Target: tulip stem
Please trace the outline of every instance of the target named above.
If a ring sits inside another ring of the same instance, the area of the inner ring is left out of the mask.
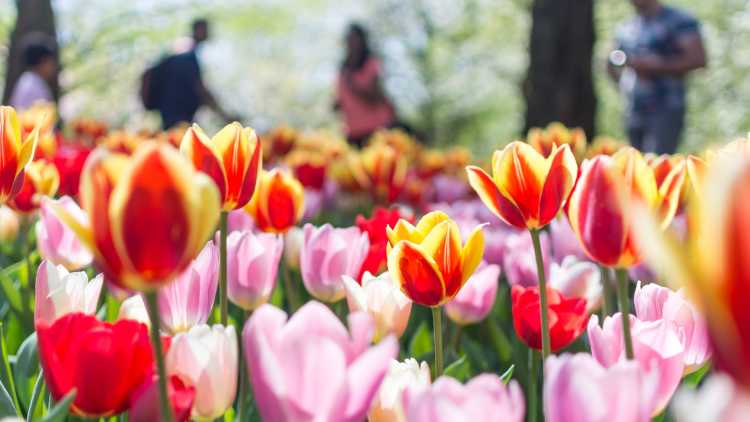
[[[289,307],[290,313],[294,313],[300,306],[292,280],[292,276],[291,272],[285,263],[282,266],[280,273],[280,276],[283,282],[284,288],[284,294],[287,300],[287,303]]]
[[[610,277],[610,271],[607,267],[600,265],[601,283],[603,288],[602,293],[602,319],[607,316],[611,315],[611,308],[610,299],[612,295],[612,287]]]
[[[441,307],[437,306],[431,308],[433,320],[434,348],[434,367],[435,379],[443,374],[443,338],[441,316]]]
[[[152,345],[155,359],[157,365],[160,399],[160,412],[162,421],[169,422],[173,422],[172,411],[167,392],[167,378],[160,334],[160,320],[157,295],[156,291],[144,292],[144,296],[150,321],[150,332]]]
[[[220,277],[219,281],[220,299],[220,324],[226,326],[228,322],[228,304],[227,281],[227,251],[228,211],[222,211],[220,215]]]
[[[538,418],[538,389],[537,385],[538,375],[538,364],[539,358],[538,353],[536,350],[529,348],[528,353],[528,363],[529,367],[527,392],[528,400],[528,422],[537,422]]]
[[[624,341],[625,346],[626,358],[630,360],[634,359],[634,355],[632,342],[630,322],[630,305],[628,288],[629,282],[627,271],[624,269],[618,268],[616,271],[618,281],[617,288],[617,293],[619,304],[619,308],[621,316]]]
[[[546,291],[546,282],[543,257],[538,229],[530,229],[529,231],[532,239],[535,253],[538,279],[540,303],[540,314],[542,333],[541,339],[542,347],[542,358],[545,359],[549,356],[551,350],[550,343],[550,337],[548,315],[548,303]]]
[[[248,418],[248,414],[245,412],[247,400],[246,396],[248,393],[248,369],[246,361],[244,357],[244,346],[240,343],[240,356],[239,393],[237,403],[237,419],[239,422],[243,422]],[[242,328],[251,315],[251,311],[243,311],[243,320],[240,326],[239,332],[242,332]]]

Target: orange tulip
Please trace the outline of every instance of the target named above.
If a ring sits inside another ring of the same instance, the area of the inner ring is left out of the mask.
[[[473,166],[467,167],[469,183],[489,209],[505,222],[519,228],[537,229],[545,226],[554,218],[563,207],[575,183],[578,169],[577,163],[567,144],[561,147],[553,146],[549,157],[545,158],[525,142],[513,142],[500,151],[495,151],[492,160],[493,177],[479,167]]]
[[[22,186],[17,195],[8,202],[9,206],[19,212],[31,212],[39,208],[43,196],[51,197],[56,194],[60,184],[60,176],[56,166],[52,163],[42,160],[37,160],[29,163],[26,169]]]
[[[361,164],[361,168],[366,176],[362,181],[365,188],[369,190],[377,200],[385,202],[392,202],[396,200],[401,193],[405,185],[408,167],[408,159],[395,148],[385,143],[376,143],[363,149],[359,157]]]
[[[16,112],[12,107],[0,106],[0,204],[3,204],[18,193],[23,183],[23,170],[33,158],[38,140],[39,129],[33,130],[22,143],[20,123]]]
[[[286,172],[276,168],[269,172],[263,171],[254,196],[245,209],[254,218],[256,226],[263,232],[284,233],[294,226],[302,217],[304,210],[304,188],[298,180]]]
[[[476,269],[482,259],[484,248],[484,237],[480,226],[476,227],[469,236],[463,248],[458,225],[442,212],[437,211],[426,214],[415,226],[402,219],[392,228],[386,228],[389,242],[388,269],[394,280],[400,285],[401,289],[412,301],[425,306],[434,307],[442,305],[453,298]]]
[[[599,155],[606,155],[610,156],[615,154],[619,150],[627,145],[627,144],[613,138],[607,137],[596,137],[588,147],[584,157],[589,158],[593,158]]]
[[[102,149],[95,150],[88,159],[82,173],[80,192],[81,204],[89,219],[88,225],[83,225],[61,207],[55,207],[54,212],[77,233],[83,242],[94,254],[96,262],[111,281],[123,287],[141,290],[150,290],[158,287],[179,275],[199,252],[214,229],[219,215],[220,203],[218,190],[210,178],[194,170],[190,162],[168,145],[149,142],[139,147],[131,158]]]
[[[193,163],[195,168],[209,175],[215,182],[221,193],[223,211],[229,211],[243,207],[250,201],[256,188],[256,184],[262,167],[262,151],[260,142],[253,129],[249,128],[243,128],[239,123],[235,122],[226,126],[210,139],[206,135],[200,127],[195,124],[187,130],[183,138],[180,149]]]
[[[557,122],[553,122],[548,125],[546,129],[538,128],[531,128],[527,135],[527,142],[546,158],[551,155],[554,146],[560,147],[563,145],[569,145],[576,159],[580,161],[583,157],[586,150],[586,136],[584,131],[580,128],[576,128],[570,129],[561,123]]]

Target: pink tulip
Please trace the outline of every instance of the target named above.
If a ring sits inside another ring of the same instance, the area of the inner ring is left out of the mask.
[[[642,262],[642,263],[630,268],[628,271],[629,278],[632,280],[638,280],[649,283],[658,281],[658,277],[648,264]]]
[[[470,277],[466,283],[452,300],[445,305],[445,309],[448,317],[456,323],[462,325],[473,324],[481,321],[487,317],[493,306],[496,298],[500,273],[500,267],[496,265],[484,265]]]
[[[284,263],[291,269],[299,269],[300,265],[300,253],[304,239],[304,232],[301,228],[294,226],[284,234]]]
[[[694,305],[687,300],[682,289],[675,292],[667,288],[652,284],[642,286],[639,281],[635,291],[634,302],[636,316],[642,321],[657,321],[662,319],[673,322],[677,327],[677,332],[681,339],[684,349],[683,361],[686,367],[686,373],[694,372],[706,363],[711,358],[711,346],[706,322],[702,314],[698,312]]]
[[[57,319],[68,313],[80,312],[92,315],[96,313],[96,308],[99,298],[104,277],[100,274],[89,283],[86,273],[82,272],[69,273],[63,266],[56,266],[43,259],[36,273],[35,298],[36,305],[34,314],[35,324],[51,325]]]
[[[324,197],[324,192],[313,189],[307,188],[304,191],[304,211],[302,219],[304,221],[309,221],[317,217],[323,207],[325,198]]]
[[[465,180],[452,176],[441,174],[436,174],[431,180],[434,187],[435,199],[439,202],[445,202],[450,203],[455,202],[467,197],[471,189]]]
[[[217,324],[211,327],[205,324],[195,326],[186,332],[180,333],[173,337],[171,345],[165,357],[167,374],[171,376],[177,376],[188,385],[195,388],[195,397],[192,410],[192,417],[212,420],[223,415],[226,410],[231,407],[236,395],[238,359],[238,347],[236,333],[233,325],[225,327]]]
[[[398,344],[394,336],[389,336],[373,347],[369,347],[374,329],[371,317],[365,313],[357,312],[349,315],[350,333],[327,307],[314,300],[304,305],[288,321],[286,312],[267,304],[257,309],[246,324],[243,333],[244,348],[252,387],[262,421],[321,421],[358,422],[363,420],[379,388],[391,361],[398,353]]]
[[[431,380],[430,369],[426,362],[417,363],[415,359],[409,358],[402,362],[392,360],[391,364],[368,414],[368,422],[400,422],[405,418],[402,400],[403,393],[408,389],[416,392],[429,387]]]
[[[283,241],[280,236],[268,233],[262,233],[256,234],[250,231],[231,232],[228,237],[228,260],[227,264],[228,276],[228,297],[236,305],[248,311],[253,310],[269,300],[274,288],[280,259],[283,249]]]
[[[372,317],[375,324],[375,332],[372,341],[377,342],[388,334],[393,334],[397,337],[401,337],[407,326],[412,306],[411,300],[404,295],[399,286],[394,283],[389,273],[385,272],[376,278],[367,271],[363,276],[361,285],[349,276],[344,276],[343,281],[346,291],[348,305],[350,312],[366,312]]]
[[[255,228],[255,224],[253,218],[243,209],[237,209],[239,210],[230,211],[228,215],[228,232],[252,230],[256,229]]]
[[[703,422],[710,421],[733,422],[746,422],[750,413],[750,393],[737,384],[728,376],[714,373],[706,380],[699,389],[684,387],[677,393],[673,402],[672,410],[677,422]]]
[[[493,224],[484,228],[485,246],[484,255],[483,259],[490,264],[495,264],[502,267],[504,261],[506,238],[509,234],[513,234],[515,232],[508,229],[500,228],[495,224]]]
[[[654,414],[658,414],[666,406],[679,384],[682,377],[684,368],[683,359],[683,347],[674,324],[665,320],[644,322],[631,315],[631,330],[635,360],[645,372],[657,371],[659,383],[656,393],[656,404]],[[617,313],[604,319],[603,327],[598,326],[598,317],[594,314],[590,319],[588,329],[588,336],[594,358],[602,365],[608,368],[625,359],[622,330],[621,314]]]
[[[544,404],[544,413],[547,422],[649,422],[656,405],[654,396],[659,383],[657,371],[645,372],[637,362],[627,361],[620,361],[608,367],[602,366],[590,354],[580,353],[575,355],[567,354],[551,356],[545,361]]]
[[[408,390],[404,394],[404,406],[406,413],[406,419],[410,422],[453,422],[458,421],[519,422],[523,420],[525,411],[524,395],[516,381],[512,381],[506,386],[498,376],[493,374],[480,374],[464,385],[455,379],[445,376],[441,377],[429,388],[416,391]]]
[[[566,257],[571,255],[583,260],[589,259],[583,250],[577,237],[573,231],[567,218],[556,218],[551,221],[549,225],[549,234],[552,252],[552,255],[555,261],[560,262]]]
[[[330,224],[326,224],[319,228],[307,223],[304,227],[304,240],[300,253],[300,267],[304,284],[310,294],[316,298],[328,302],[336,302],[346,296],[342,277],[346,275],[353,278],[357,277],[369,250],[369,239],[367,234],[354,227],[350,228],[333,228]]]
[[[594,263],[587,261],[580,261],[573,255],[563,258],[561,264],[552,263],[550,268],[549,285],[560,292],[564,296],[569,298],[573,297],[586,299],[587,303],[587,310],[591,312],[597,309],[601,305],[602,297],[602,292],[601,275],[599,267]]]
[[[538,281],[535,255],[531,238],[528,232],[524,231],[517,231],[508,235],[505,239],[503,262],[503,270],[510,285],[519,285],[523,287],[537,286]],[[549,265],[551,260],[549,250],[549,240],[546,233],[541,233],[541,242],[543,258],[545,265],[545,273],[549,275]]]
[[[159,289],[158,294],[161,324],[163,329],[172,334],[185,331],[196,325],[206,323],[214,303],[218,280],[218,248],[210,240],[200,253],[191,263],[185,271],[172,282]]]
[[[69,270],[73,270],[85,267],[91,263],[93,259],[91,252],[83,246],[76,234],[52,212],[51,207],[55,206],[63,208],[83,225],[87,224],[87,217],[85,213],[72,198],[65,196],[57,200],[54,200],[46,197],[42,199],[39,216],[39,221],[36,226],[37,246],[41,256],[57,265],[62,265]]]

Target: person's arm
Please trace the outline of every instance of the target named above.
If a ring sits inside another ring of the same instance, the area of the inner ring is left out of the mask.
[[[198,85],[197,90],[199,95],[201,99],[201,103],[209,108],[220,116],[223,120],[227,121],[236,120],[236,119],[224,110],[219,104],[210,90],[203,84],[202,80],[198,79]]]
[[[664,75],[681,77],[694,70],[707,66],[707,58],[704,44],[696,23],[688,23],[690,30],[684,32],[677,40],[678,54],[667,58],[655,55],[647,55],[628,58],[628,65],[632,67],[640,74],[644,74],[654,76]]]

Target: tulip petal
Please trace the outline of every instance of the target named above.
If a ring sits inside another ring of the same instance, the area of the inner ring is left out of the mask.
[[[463,249],[462,253],[461,274],[462,284],[466,282],[476,270],[482,260],[484,252],[484,240],[483,225],[476,227],[469,236]]]
[[[444,282],[437,265],[419,246],[407,241],[400,241],[392,250],[388,258],[388,268],[396,283],[400,285],[404,294],[415,302],[427,306],[438,306],[446,299]]]
[[[227,200],[227,179],[221,159],[217,153],[211,146],[211,142],[201,128],[194,123],[185,133],[180,146],[180,151],[191,160],[196,169],[210,176],[216,184],[219,190],[223,202]]]
[[[244,128],[245,134],[249,142],[249,147],[252,151],[252,155],[247,169],[244,178],[237,202],[237,207],[241,207],[247,204],[251,199],[257,187],[258,181],[263,168],[262,163],[263,156],[260,139],[252,129]]]
[[[423,242],[422,241],[436,226],[445,221],[450,220],[450,217],[445,213],[441,211],[432,211],[422,217],[417,224],[416,229],[420,236],[419,243]]]
[[[671,222],[677,211],[686,177],[686,164],[684,161],[677,165],[668,173],[663,182],[659,187],[659,194],[661,201],[659,211],[662,229],[666,228]]]
[[[481,168],[474,166],[467,166],[467,171],[469,183],[478,195],[484,204],[497,216],[508,224],[518,228],[526,228],[525,220],[516,206],[502,195],[495,184],[494,180]]]
[[[567,199],[572,189],[576,179],[578,170],[577,163],[568,145],[558,148],[554,148],[551,156],[549,160],[550,164],[549,171],[545,180],[541,196],[539,210],[539,220],[538,227],[542,227],[548,224],[558,213]]]
[[[548,172],[549,165],[543,156],[528,144],[516,141],[508,145],[504,149],[493,156],[493,178],[502,195],[514,203],[527,222],[531,221],[535,222],[539,220],[539,200],[542,193],[544,181]]]
[[[458,291],[462,285],[461,262],[462,253],[460,233],[457,224],[451,220],[445,220],[435,226],[429,233],[420,245],[426,254],[434,259],[445,283],[446,293],[449,297],[454,296]]]

